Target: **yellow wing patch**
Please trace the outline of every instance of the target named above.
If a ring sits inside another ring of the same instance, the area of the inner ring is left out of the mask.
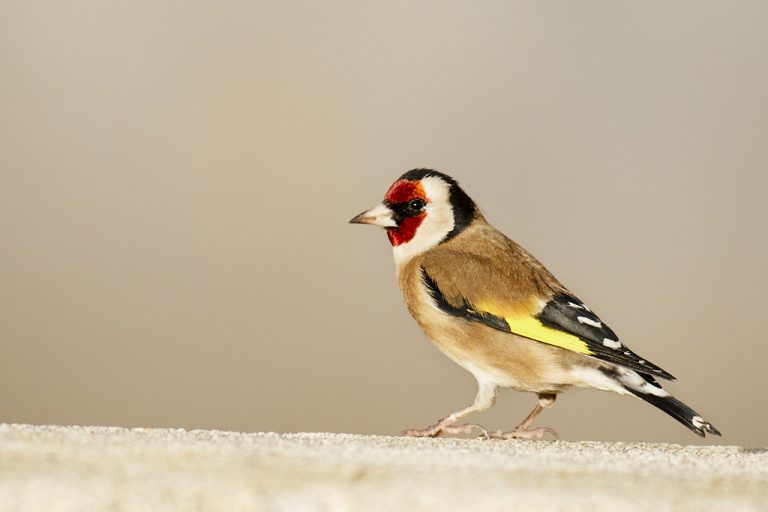
[[[511,312],[485,304],[476,304],[475,309],[504,319],[513,333],[527,338],[586,355],[593,355],[586,342],[572,334],[545,326],[532,313],[541,307],[536,304],[532,303],[528,311],[519,311]]]
[[[528,315],[523,316],[509,317],[504,317],[512,332],[521,336],[586,355],[593,355],[586,343],[576,336],[554,329],[545,326],[537,319]]]

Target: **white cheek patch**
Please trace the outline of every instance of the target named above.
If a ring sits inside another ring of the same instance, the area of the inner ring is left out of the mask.
[[[393,252],[396,265],[400,267],[416,256],[425,252],[439,244],[454,228],[454,216],[450,201],[449,185],[440,178],[432,176],[422,179],[421,183],[428,201],[425,207],[426,216],[416,230],[414,237],[408,242],[393,247]]]

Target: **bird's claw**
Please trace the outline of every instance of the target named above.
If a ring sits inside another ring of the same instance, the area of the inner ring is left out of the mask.
[[[478,430],[479,432],[478,438],[490,439],[490,435],[488,431],[482,426],[478,424],[467,423],[462,425],[456,426],[450,426],[443,430],[444,433],[451,435],[472,435],[474,430]]]
[[[423,429],[408,429],[403,431],[398,435],[408,437],[436,437],[441,432],[430,427]]]
[[[479,438],[490,439],[491,437],[490,433],[481,425],[468,423],[456,426],[452,425],[442,425],[438,424],[424,429],[409,429],[401,432],[400,436],[419,437],[438,437],[442,435],[471,435],[475,429],[479,430]]]
[[[556,439],[560,439],[557,433],[554,429],[547,427],[540,427],[533,429],[518,429],[507,432],[497,431],[490,433],[490,438],[495,439],[502,439],[506,440],[511,439],[524,439],[528,440],[539,439],[544,439],[545,435],[549,434]]]

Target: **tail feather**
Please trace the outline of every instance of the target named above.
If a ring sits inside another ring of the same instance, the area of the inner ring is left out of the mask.
[[[712,424],[704,420],[698,413],[682,402],[672,396],[658,396],[654,394],[649,394],[626,386],[626,389],[638,397],[660,409],[668,414],[684,425],[698,435],[704,438],[707,433],[713,435],[720,436],[721,434]]]
[[[712,424],[706,421],[698,413],[682,402],[678,400],[665,391],[652,375],[620,367],[600,369],[604,374],[612,378],[625,389],[634,395],[667,413],[699,436],[703,437],[707,434],[720,436],[721,434]]]

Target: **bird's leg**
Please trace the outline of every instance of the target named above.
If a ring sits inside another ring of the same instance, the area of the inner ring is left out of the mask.
[[[445,434],[451,435],[470,434],[474,429],[478,429],[483,437],[489,438],[488,432],[480,425],[472,424],[454,425],[457,421],[471,413],[488,409],[495,403],[496,397],[496,385],[490,382],[478,380],[479,389],[473,404],[465,408],[451,414],[442,419],[432,426],[422,429],[410,429],[401,433],[400,435],[418,437],[436,437]]]
[[[533,429],[529,429],[530,425],[535,417],[543,411],[547,407],[552,405],[556,399],[556,394],[539,394],[539,402],[523,421],[513,430],[509,432],[505,432],[497,431],[492,433],[490,437],[505,439],[542,439],[547,432],[557,438],[557,433],[552,429],[548,427],[542,427]]]

